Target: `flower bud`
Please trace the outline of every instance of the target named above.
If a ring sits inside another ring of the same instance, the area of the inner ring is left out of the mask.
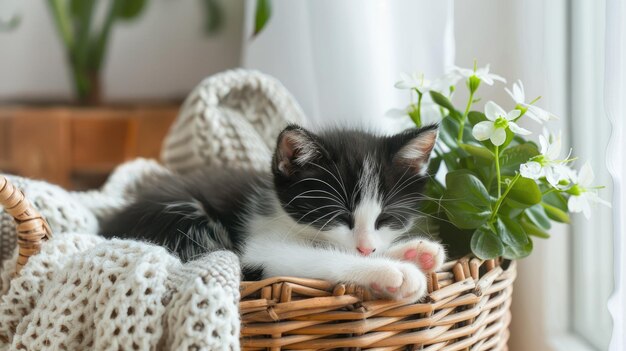
[[[475,75],[473,75],[469,77],[468,82],[468,86],[471,93],[474,93],[478,88],[482,80]]]
[[[585,191],[578,185],[576,184],[574,185],[566,191],[567,193],[572,195],[575,196],[579,196]]]

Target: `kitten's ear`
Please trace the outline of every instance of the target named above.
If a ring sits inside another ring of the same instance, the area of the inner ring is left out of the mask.
[[[301,167],[310,162],[316,159],[321,155],[320,151],[320,147],[316,140],[316,136],[303,128],[295,125],[289,125],[279,135],[273,162],[273,166],[274,172],[278,172],[286,176],[291,175],[297,167]]]
[[[427,164],[437,139],[438,129],[438,125],[432,125],[417,129],[409,130],[392,137],[396,147],[396,151],[393,157],[394,164],[404,167],[410,167],[417,173],[424,173],[426,170],[425,165]]]

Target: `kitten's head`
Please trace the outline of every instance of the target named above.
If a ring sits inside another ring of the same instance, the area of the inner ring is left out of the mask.
[[[297,223],[305,225],[312,230],[296,230],[293,235],[305,235],[309,240],[320,241],[357,253],[368,255],[376,250],[385,251],[392,242],[411,228],[418,216],[418,209],[426,179],[426,166],[437,137],[437,125],[408,130],[396,135],[383,137],[357,131],[336,130],[315,134],[298,126],[293,125],[287,127],[279,136],[272,166],[276,191],[282,207]]]

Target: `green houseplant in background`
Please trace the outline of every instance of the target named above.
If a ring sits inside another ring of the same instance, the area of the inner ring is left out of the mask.
[[[114,0],[103,2],[92,0],[48,0],[48,4],[67,56],[68,61],[71,71],[74,88],[78,101],[83,104],[98,104],[100,100],[101,73],[112,31],[116,23],[135,20],[142,14],[147,4],[147,0]],[[222,18],[221,9],[217,0],[202,0],[206,10],[205,28],[208,33],[214,32],[220,27]],[[96,21],[99,5],[105,7],[103,21]]]
[[[569,212],[583,212],[588,218],[592,202],[611,205],[598,197],[597,192],[600,187],[592,186],[593,172],[587,162],[577,172],[569,166],[576,159],[562,153],[560,134],[553,135],[545,131],[539,138],[539,145],[524,138],[532,133],[516,124],[521,119],[526,118],[541,123],[557,117],[534,105],[538,98],[527,103],[522,81],[515,82],[511,90],[505,89],[513,101],[511,110],[507,111],[492,101],[487,102],[483,111],[472,110],[480,85],[493,85],[496,81],[505,82],[504,78],[489,72],[489,66],[478,69],[475,64],[473,69],[455,68],[443,77],[431,82],[420,75],[403,75],[395,87],[411,91],[413,101],[402,111],[418,128],[428,120],[440,123],[439,137],[428,171],[430,176],[424,208],[420,209],[449,248],[453,257],[471,252],[479,258],[488,259],[502,256],[508,259],[519,259],[530,254],[533,247],[532,237],[548,238],[551,222],[570,223]],[[450,100],[460,80],[465,82],[470,95],[462,109],[457,109]]]
[[[148,0],[114,0],[103,2],[99,2],[95,0],[47,0],[50,11],[64,48],[72,77],[73,87],[79,104],[99,104],[101,99],[101,75],[113,29],[116,23],[136,20],[143,13],[148,4]],[[219,0],[201,0],[205,10],[205,31],[210,34],[215,32],[222,26],[223,12]],[[271,15],[271,5],[270,0],[257,0],[254,23],[254,36],[261,32],[267,23]],[[8,31],[17,27],[22,17],[13,12],[9,18],[0,18],[0,31]],[[100,21],[99,14],[101,9],[105,16]]]
[[[104,60],[112,29],[116,22],[133,20],[139,16],[145,7],[146,0],[114,0],[106,3],[108,8],[104,19],[97,29],[94,18],[97,6],[96,0],[48,0],[50,10],[65,49],[73,80],[74,88],[78,100],[82,103],[96,104],[100,102],[100,77]]]

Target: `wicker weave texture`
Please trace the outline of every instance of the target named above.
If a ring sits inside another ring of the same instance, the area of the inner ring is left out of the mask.
[[[16,268],[18,273],[27,262],[29,257],[40,252],[42,241],[49,238],[51,234],[50,228],[46,221],[25,197],[23,193],[18,189],[4,176],[0,176],[0,205],[15,219],[17,230],[17,240],[19,248],[18,262]]]
[[[441,271],[429,276],[429,295],[420,303],[409,303],[402,301],[373,300],[367,290],[351,285],[333,285],[325,281],[285,277],[268,279],[258,282],[243,282],[241,286],[242,299],[240,309],[243,323],[241,344],[244,350],[320,350],[344,348],[348,349],[393,350],[415,349],[424,350],[506,350],[512,289],[512,284],[516,275],[516,262],[483,261],[468,257],[455,261],[447,262]]]

